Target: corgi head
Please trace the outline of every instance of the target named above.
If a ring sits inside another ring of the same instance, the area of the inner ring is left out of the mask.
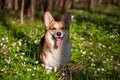
[[[52,39],[55,43],[55,45],[59,47],[60,46],[62,46],[64,42],[68,39],[69,39],[69,28],[71,21],[71,17],[69,13],[66,14],[62,16],[60,20],[59,21],[55,21],[55,20],[49,12],[46,12],[44,16],[44,18],[46,29],[46,34],[48,34],[52,37],[49,38],[53,38]]]

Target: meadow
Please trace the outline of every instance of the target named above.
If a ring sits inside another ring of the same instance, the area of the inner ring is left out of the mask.
[[[120,15],[115,16],[111,14],[99,13],[94,13],[87,11],[82,11],[84,10],[78,11],[74,10],[70,12],[74,17],[71,24],[70,29],[70,39],[72,43],[72,54],[70,62],[68,64],[69,70],[69,74],[67,78],[61,75],[63,74],[59,73],[56,73],[46,74],[46,70],[39,64],[36,58],[36,53],[39,42],[41,38],[44,34],[45,28],[44,22],[39,19],[30,20],[26,20],[25,24],[19,24],[19,19],[11,17],[7,18],[7,21],[0,21],[0,79],[3,80],[116,80],[120,79]]]

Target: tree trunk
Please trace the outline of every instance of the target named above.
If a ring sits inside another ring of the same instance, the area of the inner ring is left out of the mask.
[[[6,11],[7,15],[9,15],[13,13],[13,0],[5,0],[5,4],[4,8]]]
[[[21,15],[20,16],[21,18],[20,23],[23,24],[24,22],[24,2],[25,4],[24,0],[22,0],[21,11]]]
[[[47,6],[47,10],[51,12],[53,8],[53,0],[47,0],[47,4],[48,2]]]
[[[34,19],[35,13],[36,0],[31,0],[31,19]]]
[[[95,0],[89,0],[90,2],[89,1],[90,5],[91,6],[89,6],[91,11],[94,11],[95,5]]]
[[[14,0],[6,0],[6,6],[8,10],[12,10],[13,4],[12,5],[13,1]]]
[[[32,8],[28,7],[27,12],[27,17],[30,18],[31,18],[31,9]]]
[[[66,1],[61,0],[57,0],[53,3],[55,3],[54,8],[56,10],[57,10],[61,11],[63,6],[63,3]]]
[[[72,1],[71,0],[67,0],[63,2],[63,4],[62,8],[61,13],[66,13],[71,7]]]
[[[112,0],[112,5],[116,5],[117,4],[117,0]]]
[[[40,0],[40,1],[41,13],[43,17],[44,15],[44,10],[45,12],[44,8],[44,5],[42,0]]]
[[[18,11],[18,7],[19,9],[18,4],[18,0],[14,0],[14,10],[17,11]]]
[[[1,1],[3,0],[0,0],[0,22],[2,20],[4,16],[3,15],[4,10],[3,12],[3,10],[4,2]]]
[[[103,2],[103,0],[98,0],[98,4],[101,5]]]

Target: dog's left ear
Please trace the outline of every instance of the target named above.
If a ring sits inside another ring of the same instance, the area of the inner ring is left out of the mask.
[[[45,12],[44,19],[46,27],[51,23],[54,19],[50,13],[51,12],[46,11],[48,12]]]
[[[69,27],[71,22],[71,17],[70,13],[66,13],[66,14],[62,16],[62,21],[66,22],[64,23],[68,25],[66,26]]]

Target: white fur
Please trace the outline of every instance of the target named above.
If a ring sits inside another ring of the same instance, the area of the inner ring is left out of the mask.
[[[52,69],[56,72],[58,68],[62,67],[63,66],[70,60],[71,52],[71,42],[70,44],[69,40],[66,42],[63,41],[63,45],[62,46],[57,48],[58,49],[54,49],[53,47],[55,44],[53,40],[51,38],[53,37],[51,35],[47,36],[49,37],[49,41],[51,42],[52,47],[51,52],[48,52],[46,56],[45,64],[45,68],[50,70],[52,66]]]

